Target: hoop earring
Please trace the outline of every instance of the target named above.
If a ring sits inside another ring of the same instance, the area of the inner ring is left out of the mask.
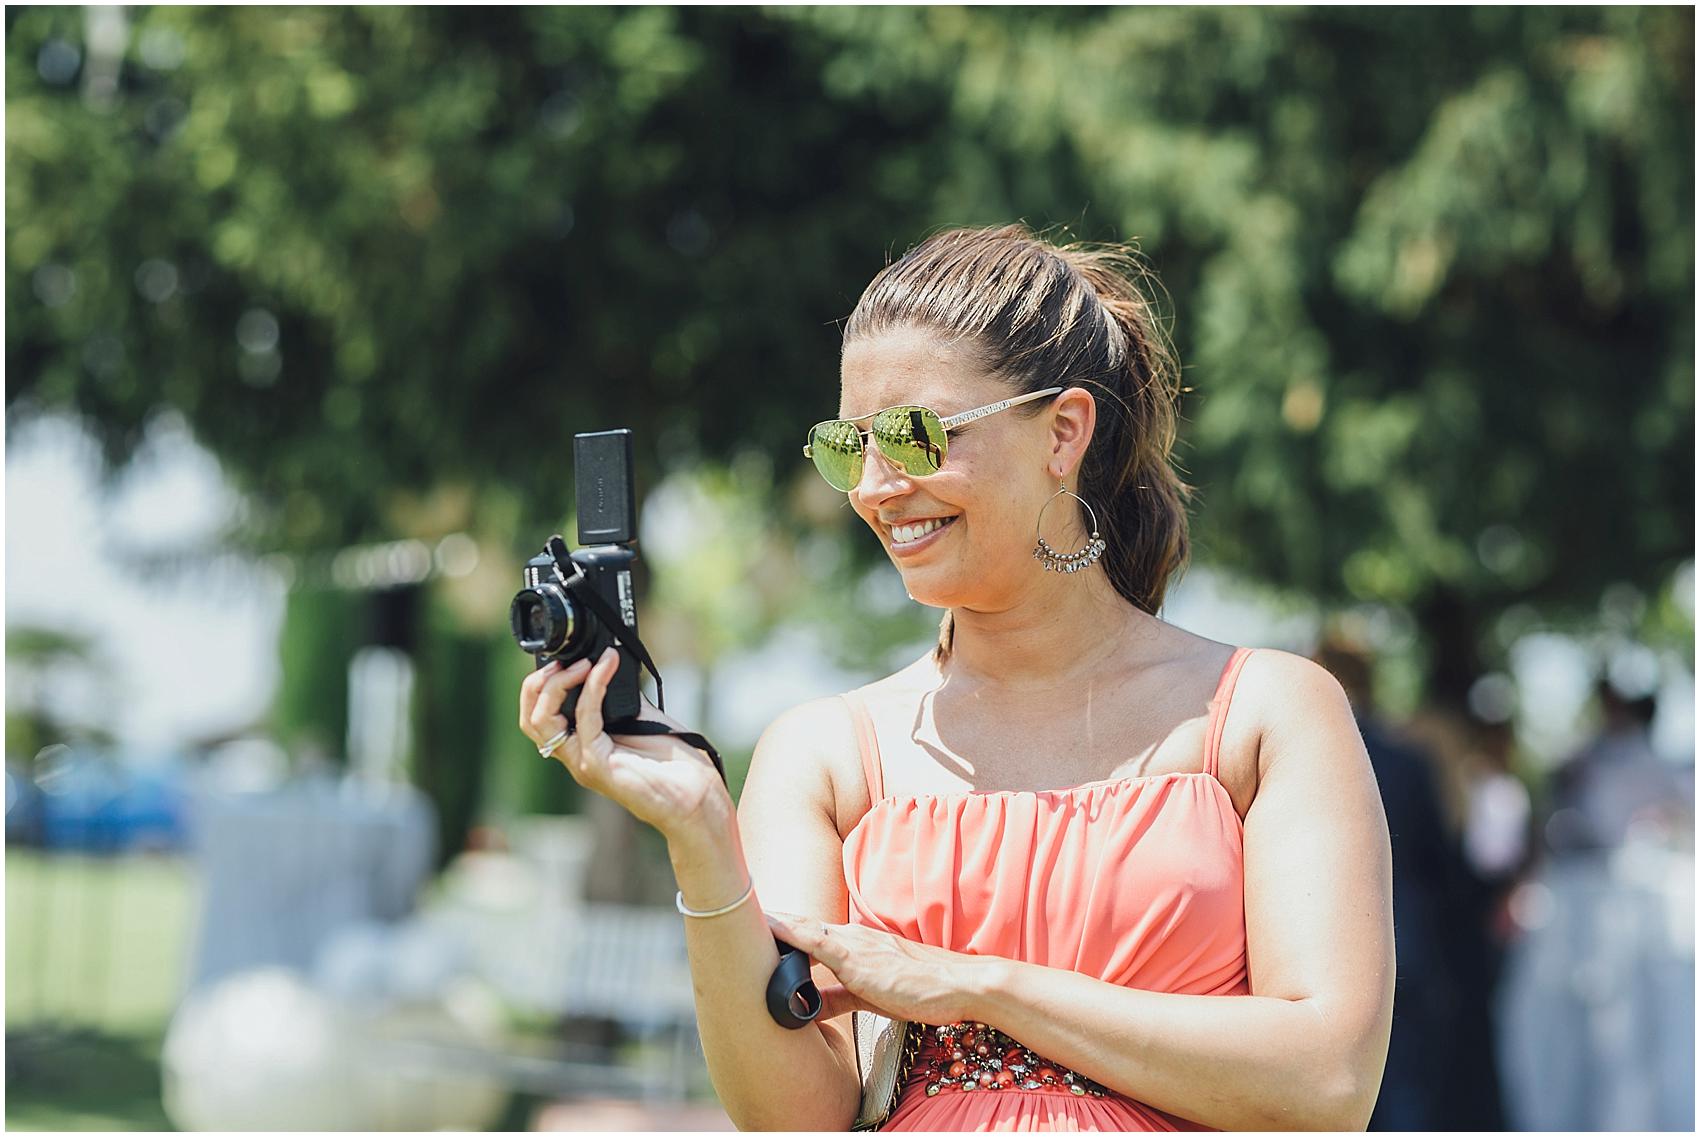
[[[1088,567],[1099,559],[1107,547],[1099,532],[1095,512],[1085,499],[1067,490],[1065,485],[1060,485],[1058,492],[1051,497],[1042,508],[1036,526],[1037,544],[1033,554],[1042,564],[1045,570],[1073,573]],[[1043,537],[1040,531],[1043,517],[1050,504],[1064,494],[1074,498],[1086,509],[1091,519],[1091,534],[1087,544],[1075,552],[1064,554],[1057,553]]]

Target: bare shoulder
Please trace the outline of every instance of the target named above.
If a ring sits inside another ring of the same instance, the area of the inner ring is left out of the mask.
[[[1248,653],[1236,685],[1232,708],[1233,726],[1243,742],[1254,746],[1260,782],[1277,762],[1294,761],[1355,764],[1363,758],[1363,746],[1349,702],[1339,681],[1321,665],[1302,656],[1278,649],[1259,649]]]
[[[843,697],[835,695],[812,699],[788,708],[769,724],[758,743],[758,751],[777,742],[804,746],[810,749],[832,749],[830,737],[822,737],[823,727],[829,735],[845,733],[853,745],[854,735],[849,709]]]
[[[1309,701],[1322,700],[1331,703],[1337,699],[1344,701],[1344,691],[1334,676],[1319,664],[1301,655],[1275,648],[1258,648],[1248,652],[1237,685],[1236,701],[1242,698],[1251,703],[1277,710],[1285,703],[1289,710],[1301,710]]]
[[[840,835],[848,830],[842,822],[847,813],[859,816],[869,807],[862,773],[855,725],[847,702],[837,695],[810,700],[787,709],[770,724],[757,743],[740,803],[740,815],[750,812],[819,811],[831,819]]]

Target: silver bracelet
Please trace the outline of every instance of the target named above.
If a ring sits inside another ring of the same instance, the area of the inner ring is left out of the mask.
[[[715,917],[731,912],[745,903],[753,894],[753,877],[741,896],[732,902],[722,907],[711,910],[698,911],[688,908],[683,901],[682,891],[676,892],[676,908],[684,916],[698,919]]]

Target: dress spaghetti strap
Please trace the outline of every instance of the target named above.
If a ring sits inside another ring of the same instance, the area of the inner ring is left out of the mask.
[[[1238,646],[1224,668],[1216,692],[1211,701],[1211,716],[1207,733],[1204,772],[1218,778],[1219,751],[1227,713],[1240,670],[1253,649]]]
[[[853,691],[840,696],[850,709],[857,736],[859,753],[869,796],[870,807],[884,797],[883,780],[877,738],[869,715],[860,697]]]

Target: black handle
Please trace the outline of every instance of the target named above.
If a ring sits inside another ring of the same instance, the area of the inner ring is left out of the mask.
[[[816,1018],[822,1008],[823,1000],[811,977],[809,957],[803,952],[775,938],[780,952],[780,961],[769,981],[766,992],[766,1002],[770,1014],[779,1025],[788,1029],[800,1029]]]

